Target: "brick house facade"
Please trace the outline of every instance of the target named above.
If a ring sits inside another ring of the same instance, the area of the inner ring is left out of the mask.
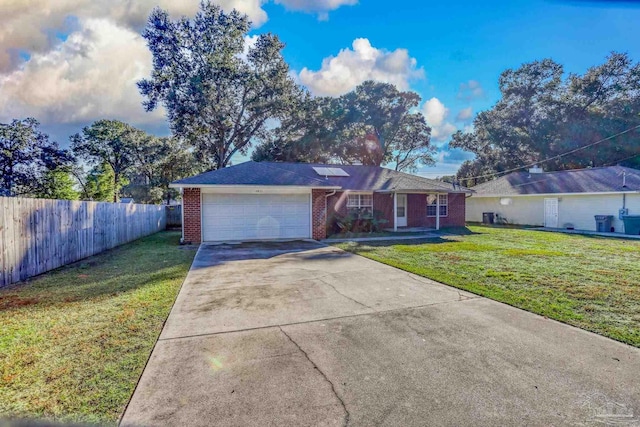
[[[347,215],[347,193],[342,191],[333,193],[325,190],[319,190],[313,189],[311,193],[311,233],[313,239],[321,240],[327,237],[327,225],[338,216],[343,217]],[[200,243],[202,238],[202,228],[201,193],[199,188],[184,188],[182,195],[184,227],[184,241],[194,243]],[[407,227],[436,227],[436,218],[432,216],[427,216],[427,194],[407,194]],[[440,227],[465,227],[465,193],[448,193],[447,216],[440,216]],[[393,228],[393,193],[373,193],[373,210],[380,213],[387,221],[384,228]]]
[[[311,193],[311,233],[313,239],[321,240],[327,237],[327,225],[337,216],[345,217],[348,213],[347,202],[347,192],[331,192],[315,188]],[[200,243],[202,234],[201,223],[201,190],[197,188],[183,188],[184,241],[195,243]],[[423,227],[436,228],[436,217],[427,215],[427,194],[407,194],[407,227]],[[447,216],[440,216],[440,227],[465,226],[465,193],[448,193]],[[384,228],[394,228],[394,217],[393,213],[394,199],[392,193],[373,193],[373,210],[380,213],[387,221]]]
[[[181,188],[183,203],[183,238],[185,242],[218,241],[293,238],[311,238],[319,240],[326,238],[328,225],[333,225],[337,216],[344,217],[349,213],[349,195],[360,194],[359,198],[350,200],[361,209],[372,209],[386,219],[385,228],[394,228],[394,193],[406,195],[399,200],[406,201],[405,210],[406,226],[436,228],[436,221],[434,205],[427,205],[428,195],[446,195],[446,213],[440,217],[439,227],[465,226],[465,200],[469,190],[449,184],[376,166],[360,165],[322,165],[316,164],[257,162],[249,161],[221,169],[207,172],[171,183],[170,188]]]

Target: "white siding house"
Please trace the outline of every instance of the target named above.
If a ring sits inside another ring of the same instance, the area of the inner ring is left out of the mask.
[[[616,167],[597,168],[546,173],[522,172],[511,174],[471,188],[475,192],[467,201],[466,218],[467,222],[482,222],[484,212],[492,212],[505,222],[513,224],[596,231],[595,215],[613,215],[612,227],[615,232],[624,232],[624,225],[620,217],[620,209],[630,215],[640,215],[640,170]]]

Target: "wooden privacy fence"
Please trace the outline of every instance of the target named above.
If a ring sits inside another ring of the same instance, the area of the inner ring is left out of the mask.
[[[181,227],[182,223],[182,205],[169,205],[165,206],[166,212],[166,224],[167,228],[177,228]]]
[[[14,283],[76,261],[139,238],[163,230],[166,223],[165,206],[111,203],[0,197],[0,287]]]

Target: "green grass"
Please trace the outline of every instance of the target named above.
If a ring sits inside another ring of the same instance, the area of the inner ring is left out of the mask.
[[[25,418],[44,418],[58,421],[109,424],[116,424],[132,393],[195,254],[194,247],[178,247],[179,233],[162,232],[48,273],[28,282],[0,290],[0,417]]]
[[[356,243],[352,242],[336,244],[338,247],[428,278],[536,313],[640,347],[640,241],[575,235],[503,228],[469,227],[463,235],[446,235],[434,240]]]

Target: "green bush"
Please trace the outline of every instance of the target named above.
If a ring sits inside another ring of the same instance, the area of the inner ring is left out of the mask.
[[[351,213],[345,216],[337,214],[333,216],[332,220],[328,223],[329,234],[348,233],[365,233],[378,232],[382,230],[384,225],[388,223],[388,222],[380,211],[374,211],[372,212],[365,212]]]

